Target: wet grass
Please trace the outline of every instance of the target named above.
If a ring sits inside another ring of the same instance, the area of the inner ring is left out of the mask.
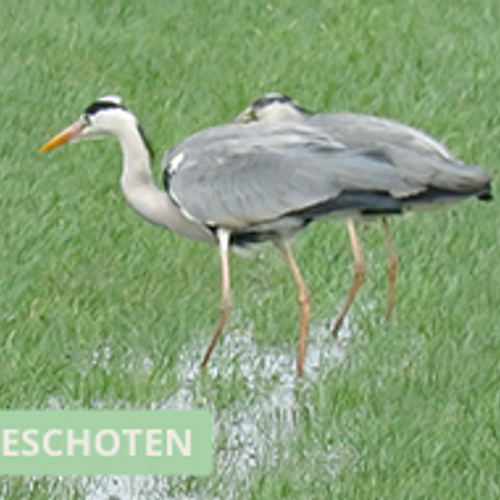
[[[107,142],[73,146],[43,157],[35,151],[44,140],[75,118],[86,105],[104,93],[119,93],[137,114],[159,152],[199,128],[232,119],[253,98],[273,89],[290,94],[312,109],[348,109],[389,116],[422,128],[446,142],[459,157],[499,172],[500,5],[495,1],[391,1],[289,2],[285,4],[184,1],[158,2],[39,2],[6,0],[0,20],[0,104],[2,127],[0,138],[0,408],[157,407],[187,390],[182,375],[186,363],[196,363],[217,319],[219,295],[218,259],[214,250],[146,225],[127,207],[118,189],[119,157],[116,145]],[[285,438],[266,450],[280,458],[249,464],[247,476],[237,481],[224,467],[206,481],[182,479],[167,488],[170,497],[205,498],[440,498],[499,498],[500,346],[498,300],[500,234],[498,205],[469,202],[446,210],[420,214],[391,222],[401,262],[397,310],[389,326],[382,321],[386,295],[386,256],[381,230],[374,224],[362,229],[370,276],[352,312],[344,362],[325,364],[285,400],[271,396],[293,371],[297,316],[294,289],[285,267],[269,248],[247,257],[232,256],[235,308],[227,335],[252,335],[252,350],[245,361],[245,349],[227,363],[219,357],[211,376],[188,384],[189,404],[207,407],[222,417],[278,407],[293,397],[293,430],[284,425]],[[349,284],[352,262],[344,225],[321,222],[297,238],[295,255],[314,294],[313,326],[326,327],[337,312]],[[84,482],[2,479],[0,498],[39,499],[83,496]],[[270,371],[262,361],[269,352],[287,357],[278,374],[250,379],[248,366]],[[164,485],[153,485],[148,492],[124,498],[155,498]],[[224,454],[222,437],[216,453]]]

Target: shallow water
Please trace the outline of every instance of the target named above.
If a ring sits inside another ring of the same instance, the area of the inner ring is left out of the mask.
[[[84,500],[229,500],[241,498],[257,472],[269,472],[282,460],[294,453],[295,430],[304,407],[310,413],[315,412],[304,393],[311,385],[336,368],[345,357],[345,345],[350,335],[348,320],[341,330],[339,340],[332,339],[329,329],[312,326],[310,330],[304,380],[296,378],[296,344],[276,347],[257,346],[249,332],[234,330],[226,333],[214,352],[205,376],[200,376],[199,361],[205,346],[200,339],[194,344],[185,346],[178,360],[178,389],[165,400],[151,402],[151,409],[183,409],[202,408],[212,412],[214,420],[214,468],[210,477],[122,476],[38,478],[27,478],[24,483],[29,490],[41,489],[48,494],[47,498],[70,498],[75,491],[80,491]],[[310,460],[324,468],[324,473],[335,477],[338,469],[337,449],[313,442]],[[106,368],[113,353],[113,346],[106,345],[93,353],[92,364]],[[58,397],[50,397],[46,404],[52,409],[68,408]],[[140,370],[151,371],[153,361],[146,357],[140,364]],[[137,363],[125,360],[123,370],[137,371]],[[0,491],[8,496],[9,484],[3,482]],[[96,400],[92,406],[100,409],[104,405]],[[307,450],[302,450],[307,459]]]
[[[197,390],[201,344],[186,346],[179,359],[178,390],[166,400],[155,403],[154,408],[175,409],[206,408],[214,414],[214,470],[210,478],[154,477],[149,476],[82,478],[79,485],[86,493],[85,500],[135,500],[168,499],[179,500],[234,499],[239,498],[255,471],[270,469],[290,454],[299,408],[297,397],[298,386],[309,384],[335,368],[345,358],[345,351],[342,347],[350,333],[347,321],[341,332],[340,341],[334,341],[326,328],[311,327],[305,368],[306,376],[304,381],[299,381],[295,374],[296,353],[292,346],[286,350],[275,348],[263,350],[257,346],[249,333],[235,331],[227,333],[215,350],[206,374],[222,385],[237,380],[239,395],[236,399],[222,408],[217,408]],[[337,470],[335,450],[330,449],[323,452],[322,461],[325,465],[325,472],[335,476]]]

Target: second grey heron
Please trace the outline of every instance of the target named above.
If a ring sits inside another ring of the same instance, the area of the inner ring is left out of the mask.
[[[188,238],[218,245],[221,263],[222,299],[219,321],[202,361],[202,368],[206,366],[226,323],[231,307],[230,273],[228,255],[230,247],[270,241],[283,253],[296,284],[300,309],[300,327],[297,362],[298,376],[303,374],[311,302],[309,291],[290,250],[290,240],[295,233],[317,219],[333,216],[344,217],[358,215],[403,213],[408,207],[424,205],[438,196],[459,199],[472,196],[488,197],[490,189],[490,176],[479,168],[450,164],[454,178],[435,176],[433,170],[417,175],[395,168],[387,155],[376,149],[347,149],[316,128],[300,123],[228,125],[205,129],[189,137],[167,152],[164,158],[164,189],[158,188],[153,182],[148,144],[135,116],[116,96],[107,96],[91,104],[76,121],[42,146],[39,151],[46,152],[67,143],[82,139],[114,136],[118,141],[122,154],[121,189],[126,200],[138,214],[151,223],[168,229]]]
[[[313,113],[299,105],[296,101],[285,95],[275,92],[269,93],[254,101],[236,119],[236,123],[245,124],[257,122],[266,123],[294,122],[307,124],[326,134],[335,141],[349,148],[369,148],[375,150],[404,175],[410,172],[414,178],[430,176],[439,177],[443,186],[450,190],[461,189],[460,185],[465,179],[457,180],[457,168],[461,169],[468,168],[461,162],[442,144],[424,132],[391,119],[349,112],[341,112]],[[332,329],[332,334],[336,335],[366,276],[366,270],[361,243],[353,219],[349,218],[347,224],[355,265],[354,277],[346,299]],[[398,258],[385,214],[380,214],[389,257],[388,273],[389,283],[386,318],[391,316],[395,303],[395,287],[398,265]],[[438,205],[447,200],[448,194],[443,191],[428,200],[430,206]],[[481,195],[479,199],[489,199],[489,192]]]

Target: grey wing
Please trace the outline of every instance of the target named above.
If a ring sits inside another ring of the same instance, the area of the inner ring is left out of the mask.
[[[309,123],[319,127],[332,136],[343,142],[349,147],[383,147],[389,144],[411,149],[422,154],[432,154],[448,160],[456,160],[446,146],[421,130],[405,125],[395,120],[368,115],[346,112],[338,113],[322,113],[315,115],[309,119]]]
[[[287,124],[280,127],[259,125],[253,133],[248,133],[249,127],[236,126],[226,137],[215,140],[211,137],[200,134],[175,148],[164,160],[170,160],[167,170],[167,181],[169,193],[188,216],[208,225],[223,226],[235,229],[276,219],[334,199],[344,192],[373,193],[416,194],[426,188],[410,179],[403,179],[394,167],[383,157],[371,152],[344,150],[330,145],[321,138],[314,140],[314,134],[302,136],[305,131]],[[294,138],[290,137],[290,131],[297,133]]]
[[[283,123],[267,124],[255,122],[244,126],[231,124],[204,129],[188,137],[178,145],[167,150],[163,158],[162,163],[165,170],[171,169],[171,162],[178,154],[188,152],[196,152],[202,149],[209,152],[213,150],[219,152],[223,147],[244,152],[259,147],[263,148],[301,146],[309,144],[322,145],[342,150],[346,146],[320,129],[304,123]]]
[[[347,148],[373,148],[383,152],[403,177],[419,184],[440,189],[456,191],[463,191],[473,189],[489,181],[491,176],[478,167],[473,167],[464,164],[457,160],[447,148],[430,136],[419,130],[402,124],[393,120],[366,115],[346,113],[326,113],[316,115],[309,119],[308,123],[319,128],[334,139],[345,144]]]

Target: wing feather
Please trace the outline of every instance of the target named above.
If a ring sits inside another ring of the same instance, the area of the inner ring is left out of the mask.
[[[169,152],[165,158],[166,166],[166,182],[171,195],[190,216],[205,224],[235,228],[240,228],[277,219],[289,213],[298,212],[336,197],[344,191],[364,193],[380,192],[391,193],[406,192],[417,193],[425,188],[410,179],[404,179],[386,157],[362,150],[345,150],[342,145],[312,127],[300,124],[280,124],[272,125],[256,124],[248,127],[228,126],[205,130],[191,137]],[[182,161],[174,161],[182,155]]]
[[[422,131],[390,119],[360,114],[344,112],[342,113],[323,113],[315,115],[307,120],[308,124],[317,127],[332,138],[345,144],[347,148],[374,148],[383,152],[396,167],[401,175],[412,185],[418,185],[450,191],[471,191],[491,181],[491,175],[479,167],[474,167],[461,162],[441,143]],[[392,194],[400,197],[411,194],[403,191]]]

